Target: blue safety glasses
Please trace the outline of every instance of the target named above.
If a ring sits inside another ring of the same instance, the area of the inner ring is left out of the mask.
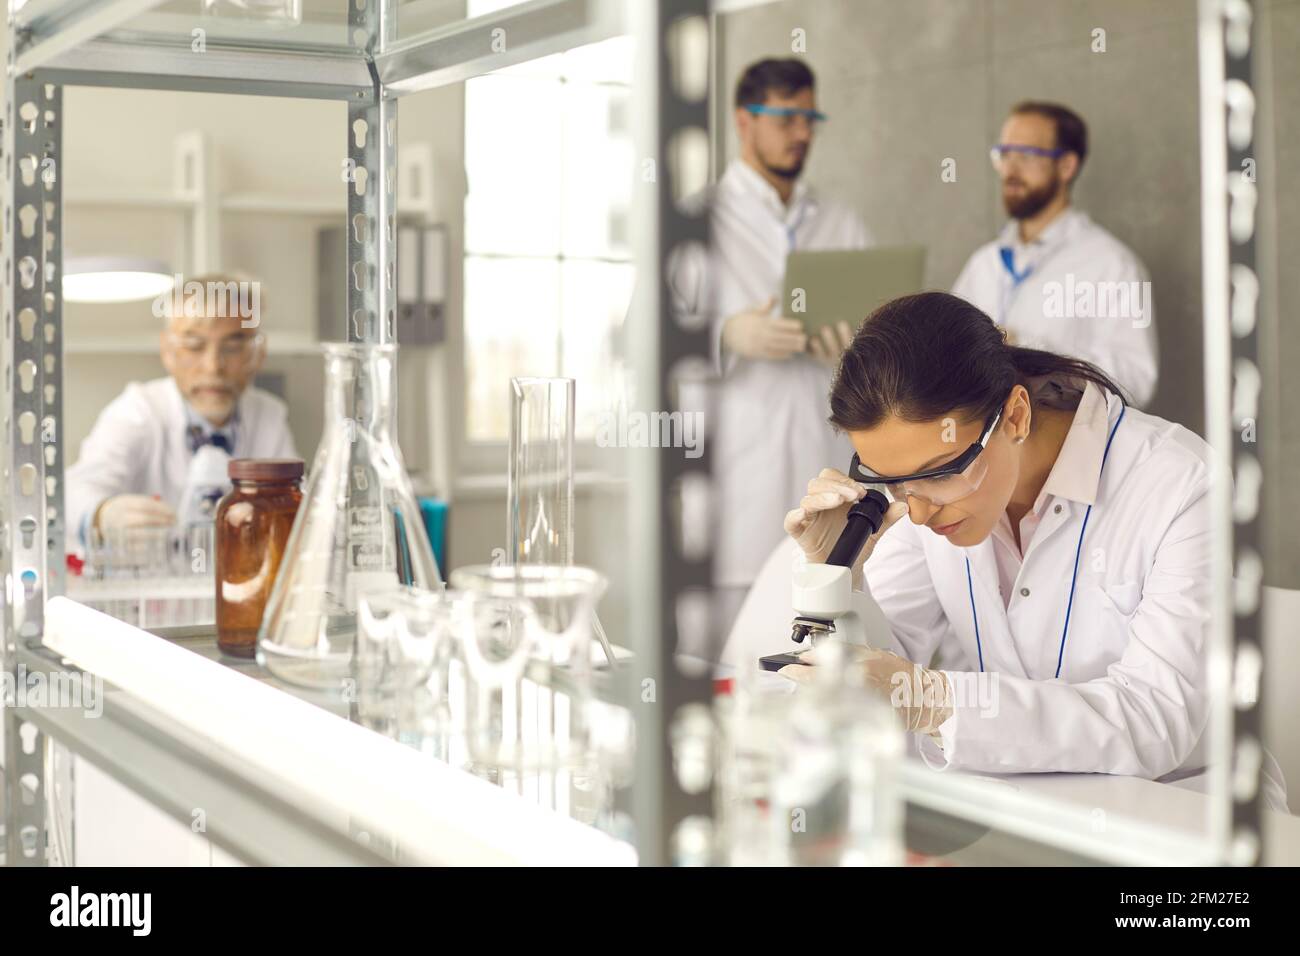
[[[782,126],[791,126],[797,117],[803,117],[811,126],[815,127],[829,119],[827,115],[817,110],[801,108],[768,106],[757,104],[750,104],[743,107],[753,115],[765,115],[773,117]]]
[[[1007,162],[1012,160],[1030,163],[1039,163],[1056,159],[1065,154],[1066,150],[1062,148],[1044,148],[1031,146],[1011,144],[997,144],[990,149],[990,158],[994,168],[1000,170]]]

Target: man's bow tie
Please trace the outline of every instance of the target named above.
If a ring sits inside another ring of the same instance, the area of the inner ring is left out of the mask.
[[[230,437],[220,432],[213,432],[205,434],[200,426],[189,426],[188,433],[188,446],[193,455],[201,446],[210,444],[231,454],[232,448]]]

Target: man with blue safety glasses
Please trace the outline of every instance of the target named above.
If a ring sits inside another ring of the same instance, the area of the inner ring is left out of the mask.
[[[847,322],[810,340],[788,303],[780,303],[787,256],[794,250],[864,249],[871,241],[856,212],[815,193],[802,178],[812,145],[828,118],[818,109],[813,72],[798,58],[760,60],[745,69],[736,86],[733,117],[739,153],[716,184],[685,204],[711,211],[712,249],[677,257],[669,270],[675,307],[709,324],[722,379],[708,437],[725,507],[720,515],[715,575],[724,627],[740,604],[766,556],[778,542],[787,502],[804,493],[806,462],[847,461],[852,449],[825,421],[825,400],[834,366],[853,334]]]
[[[1157,382],[1157,344],[1149,273],[1133,251],[1071,204],[1071,193],[1088,152],[1087,126],[1077,114],[1060,104],[1027,101],[1014,106],[990,155],[1000,182],[1003,204],[1010,219],[997,238],[972,254],[951,290],[994,318],[1016,345],[1038,348],[1090,361],[1111,375],[1138,407],[1148,403]]]

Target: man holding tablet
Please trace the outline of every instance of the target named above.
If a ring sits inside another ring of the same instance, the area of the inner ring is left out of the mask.
[[[715,185],[687,202],[711,210],[713,246],[708,256],[680,256],[670,271],[675,308],[708,320],[721,376],[717,429],[707,432],[724,509],[720,514],[714,575],[726,627],[767,556],[782,538],[781,522],[789,501],[801,497],[808,467],[847,461],[852,449],[825,421],[825,401],[833,367],[854,331],[847,322],[826,329],[810,341],[800,321],[781,316],[795,314],[790,302],[778,309],[788,254],[797,250],[863,249],[871,242],[867,229],[853,210],[816,195],[801,178],[817,129],[827,118],[817,110],[813,72],[799,59],[767,59],[747,67],[736,86],[734,117],[740,153]]]

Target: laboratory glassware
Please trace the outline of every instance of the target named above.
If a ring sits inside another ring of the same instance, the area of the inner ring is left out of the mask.
[[[451,586],[465,595],[465,607],[458,629],[459,656],[463,664],[466,700],[465,732],[473,770],[499,782],[508,774],[539,777],[543,788],[560,786],[557,773],[565,776],[566,794],[541,794],[545,801],[572,803],[571,797],[593,785],[595,752],[590,728],[592,685],[592,612],[607,583],[599,573],[579,566],[503,565],[465,567],[452,572]]]
[[[452,597],[441,592],[404,587],[361,595],[359,599],[355,675],[354,716],[358,723],[445,760],[453,727],[448,700],[448,667],[454,647],[451,625]]]
[[[737,681],[735,699],[729,703],[717,800],[726,849],[731,865],[898,865],[902,860],[902,811],[897,780],[903,749],[902,732],[889,706],[864,685],[852,663],[852,649],[832,639],[819,642],[815,681],[793,687],[774,676],[757,684]]]
[[[229,463],[228,472],[234,488],[219,501],[215,517],[216,551],[214,556],[215,608],[218,647],[224,652],[239,657],[254,657],[258,631],[302,497],[300,485],[305,463],[297,459],[236,459]]]
[[[517,565],[572,566],[575,536],[574,489],[575,380],[566,378],[515,377],[510,380],[511,399],[507,488],[507,553],[509,562]],[[615,662],[612,649],[593,608],[590,624],[611,665]]]
[[[507,498],[508,504],[508,556],[512,564],[568,566],[574,561],[574,415],[575,381],[561,378],[512,378]]]
[[[95,609],[139,627],[210,625],[214,619],[212,572],[212,523],[208,522],[184,527],[141,527],[89,530],[84,564],[78,574],[70,574],[67,583],[68,596]]]
[[[178,531],[171,526],[116,528],[90,531],[87,558],[93,576],[99,578],[142,577],[168,574],[172,569]]]
[[[396,345],[341,343],[323,345],[326,371],[324,431],[258,637],[258,660],[275,675],[295,685],[341,689],[350,678],[356,632],[357,600],[361,594],[407,585],[430,590],[440,589],[441,579],[396,439],[395,412]]]

